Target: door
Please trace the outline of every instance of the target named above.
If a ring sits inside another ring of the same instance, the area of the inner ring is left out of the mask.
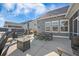
[[[74,19],[73,22],[73,36],[77,36],[77,19]]]

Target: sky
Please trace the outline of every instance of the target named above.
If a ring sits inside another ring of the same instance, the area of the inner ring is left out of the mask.
[[[53,10],[57,8],[58,8],[69,5],[70,4],[64,3],[0,3],[0,27],[3,27],[6,20],[7,21],[19,23],[24,22],[29,20],[33,20],[39,17],[47,12],[51,10]]]

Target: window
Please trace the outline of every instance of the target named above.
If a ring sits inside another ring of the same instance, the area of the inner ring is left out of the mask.
[[[63,32],[68,32],[68,20],[60,20],[60,31]]]
[[[51,22],[45,22],[45,31],[50,31],[51,29]]]
[[[59,31],[59,21],[58,20],[56,21],[52,21],[52,31],[55,32]]]
[[[48,31],[56,32],[65,32],[63,33],[69,32],[69,21],[67,20],[62,20],[58,21],[60,20],[54,20],[56,21],[45,22],[45,31],[46,31],[50,32]]]

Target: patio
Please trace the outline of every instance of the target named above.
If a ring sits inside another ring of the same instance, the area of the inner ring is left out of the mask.
[[[63,56],[69,56],[67,55],[69,54],[72,55],[73,55],[71,47],[71,41],[69,39],[65,38],[53,38],[53,40],[52,41],[48,41],[38,40],[34,39],[33,36],[31,38],[30,49],[26,50],[28,51],[22,52],[21,50],[17,49],[17,44],[12,45],[9,49],[7,53],[7,56],[44,56],[48,54],[53,51],[56,51],[57,49],[57,47],[59,47],[63,49],[64,49],[65,52],[69,53],[67,54],[63,54]]]

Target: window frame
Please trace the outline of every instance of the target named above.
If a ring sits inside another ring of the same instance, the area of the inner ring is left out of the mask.
[[[60,30],[60,33],[69,33],[69,20],[67,19],[62,19],[64,20],[60,20],[60,28],[59,26]],[[68,31],[61,31],[61,26],[62,28],[61,23],[63,21],[68,21]]]
[[[52,32],[57,33],[59,32],[59,20],[56,20],[52,21]],[[53,26],[54,28],[53,23],[54,22],[58,22],[58,31],[53,31]]]
[[[51,32],[51,21],[47,21],[49,22],[45,22],[45,32]],[[50,23],[49,28],[50,26],[50,31],[46,31],[46,26],[47,28],[46,23]]]

